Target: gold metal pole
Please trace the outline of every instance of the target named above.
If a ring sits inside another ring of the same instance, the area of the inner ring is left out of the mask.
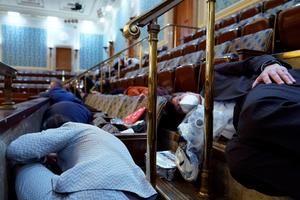
[[[139,46],[139,60],[140,58],[139,63],[139,68],[142,68],[142,64],[143,54],[143,46],[142,41]]]
[[[112,56],[104,60],[83,72],[75,77],[69,79],[63,84],[66,84],[70,82],[79,77],[81,77],[87,73],[87,71],[93,70],[97,68],[97,67],[102,65],[106,63],[110,60],[117,57],[121,54],[126,51],[130,48],[132,48],[139,44],[148,38],[148,36],[141,39],[137,42],[122,50],[116,53]],[[161,30],[161,31],[166,29],[170,27],[172,27],[185,28],[198,30],[200,28],[198,27],[186,26],[182,25],[168,24],[159,30]],[[173,37],[172,45],[173,45],[174,39]],[[123,35],[126,37],[128,36]]]
[[[174,49],[176,45],[176,41],[177,35],[175,34],[177,34],[176,30],[176,26],[173,26],[173,44],[172,45]]]
[[[148,108],[147,133],[147,152],[148,158],[146,164],[146,171],[147,177],[151,184],[155,187],[156,185],[156,148],[157,140],[156,142],[157,134],[156,112],[157,90],[157,50],[158,34],[160,27],[155,20],[150,22],[148,26],[149,40],[149,68],[148,87],[149,89]]]
[[[110,81],[111,77],[111,68],[113,64],[111,63],[109,63],[109,76],[108,78]]]
[[[120,57],[119,55],[118,60],[119,58],[118,63],[118,78],[120,78],[120,73],[121,68],[120,64],[121,66]],[[124,61],[125,63],[125,60]]]
[[[149,68],[148,87],[149,91],[148,104],[148,109],[147,132],[147,150],[146,173],[147,177],[151,184],[156,188],[156,148],[157,140],[156,142],[157,132],[156,116],[157,86],[157,50],[158,34],[160,30],[160,27],[157,23],[157,18],[183,1],[184,0],[166,0],[152,9],[147,11],[141,15],[133,19],[126,24],[123,29],[123,35],[127,38],[137,39],[139,37],[140,33],[139,27],[143,27],[148,24],[149,42]]]
[[[148,38],[148,36],[147,36],[137,41],[139,42],[134,43],[128,47],[118,52],[97,64],[92,67],[81,73],[75,77],[69,79],[63,84],[66,84],[72,81],[78,77],[81,77],[87,73],[87,71],[90,71],[95,69],[99,66],[102,65],[115,58],[122,54],[122,53],[127,51],[127,50],[136,46]],[[168,24],[166,25],[160,29],[161,31],[166,29],[170,27],[184,28],[197,30],[201,28],[197,27],[189,26],[182,25]],[[135,37],[134,35],[133,39],[137,39],[138,38],[140,34],[139,27],[138,27],[133,28],[137,30],[138,34],[134,33]],[[126,24],[124,28],[124,32],[126,27],[128,30],[129,26],[127,25]],[[125,33],[123,34],[126,38],[129,37],[131,36],[127,35]],[[132,31],[128,31],[127,29],[127,33],[129,34],[133,32]],[[173,45],[174,39],[173,37],[172,45]],[[177,1],[175,0],[170,0],[172,1]],[[179,0],[180,2],[184,0]],[[170,1],[169,0],[165,0],[168,1]],[[108,48],[107,46],[106,48]]]
[[[87,76],[85,74],[84,81],[84,86],[85,90],[84,91],[86,95],[87,92]]]
[[[114,58],[111,57],[114,55],[114,43],[113,41],[109,41],[109,57],[111,58],[108,63],[108,73],[109,73],[108,77],[106,77],[106,73],[105,75],[104,73],[104,78],[106,81],[106,78],[108,78],[110,81],[111,75],[111,66],[113,66]]]
[[[102,73],[103,69],[102,68],[101,70],[101,65],[100,67],[100,93],[104,92],[103,91],[103,71]],[[103,66],[102,67],[103,68]]]
[[[199,194],[203,197],[210,198],[211,192],[210,175],[211,171],[211,154],[213,138],[213,70],[214,48],[214,34],[215,12],[215,0],[207,0],[208,10],[207,36],[206,49],[206,54],[205,77],[205,99],[204,130],[205,135],[204,142],[204,149],[203,164],[201,174],[201,184]]]

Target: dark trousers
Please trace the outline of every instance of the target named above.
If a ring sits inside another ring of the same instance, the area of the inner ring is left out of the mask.
[[[235,118],[239,120],[236,125],[237,133],[234,137],[228,144],[226,150],[227,159],[231,174],[240,183],[249,188],[271,195],[285,195],[290,196],[296,199],[300,199],[300,188],[299,184],[300,178],[300,87],[296,85],[291,86],[271,84],[269,85],[260,85],[250,91],[241,105],[238,105],[240,112],[235,112]]]

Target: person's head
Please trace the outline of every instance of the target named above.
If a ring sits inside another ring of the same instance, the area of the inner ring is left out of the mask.
[[[58,114],[56,114],[52,116],[51,115],[48,119],[47,118],[43,124],[42,128],[45,130],[45,129],[56,128],[57,128],[61,126],[65,123],[71,121],[66,117],[65,116]]]
[[[176,111],[180,113],[187,113],[187,109],[183,109],[182,106],[183,106],[180,102],[184,99],[188,101],[191,101],[190,103],[195,104],[196,101],[198,105],[200,103],[202,103],[201,95],[189,92],[185,92],[187,93],[178,93],[172,96],[171,102],[173,105]],[[190,107],[189,105],[186,106]],[[189,97],[191,98],[186,98]],[[193,100],[193,103],[192,101]]]
[[[50,89],[57,88],[62,88],[63,86],[62,81],[58,79],[54,79],[52,80],[51,81],[49,87]]]
[[[183,94],[181,93],[177,94],[179,93],[175,94],[172,95],[171,103],[174,107],[177,112],[179,113],[183,113],[183,111],[182,111],[180,106],[179,103],[181,100],[183,96]]]

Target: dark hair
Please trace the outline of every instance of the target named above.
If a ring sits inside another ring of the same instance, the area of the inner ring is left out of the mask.
[[[55,87],[61,87],[59,88],[63,87],[63,82],[59,79],[55,78],[51,80],[51,82],[55,83]]]
[[[57,128],[61,126],[65,123],[71,121],[66,117],[65,116],[58,114],[56,114],[52,116],[45,120],[44,124],[43,122],[43,127],[41,128],[46,129],[53,128]]]

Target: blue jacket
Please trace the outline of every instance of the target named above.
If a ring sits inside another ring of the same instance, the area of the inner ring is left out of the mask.
[[[91,113],[84,105],[76,103],[69,101],[61,101],[59,102],[54,104],[49,107],[46,111],[44,115],[43,120],[44,121],[50,117],[56,114],[62,115],[68,119],[68,121],[75,122],[86,123],[90,123],[92,120],[92,115]]]
[[[69,101],[82,104],[82,101],[76,97],[70,92],[69,92],[62,88],[56,87],[57,88],[53,88],[46,92],[41,93],[40,96],[45,97],[49,97],[50,99],[50,103],[53,104],[54,104],[61,101]]]

